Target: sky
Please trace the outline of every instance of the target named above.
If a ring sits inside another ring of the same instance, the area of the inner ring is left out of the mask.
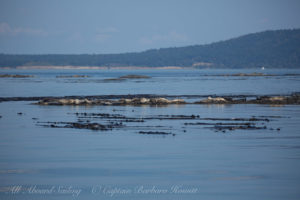
[[[246,34],[269,30],[300,28],[300,0],[0,0],[0,53],[13,54],[92,54],[136,52],[153,49],[201,44],[207,44],[240,36]]]

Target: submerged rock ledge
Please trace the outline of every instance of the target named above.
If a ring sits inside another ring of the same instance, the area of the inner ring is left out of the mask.
[[[172,99],[172,100],[165,98],[160,97],[154,98],[123,98],[115,100],[107,99],[90,99],[86,98],[82,99],[74,98],[46,98],[38,101],[36,104],[41,105],[107,105],[105,106],[114,105],[131,105],[135,106],[144,105],[158,105],[181,104],[280,104],[300,104],[300,95],[295,94],[288,96],[260,96],[255,99],[240,98],[222,97],[209,97],[195,102],[189,103],[182,99]]]

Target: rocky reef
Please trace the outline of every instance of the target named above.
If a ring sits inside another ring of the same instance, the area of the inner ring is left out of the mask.
[[[256,100],[251,100],[247,101],[250,103],[261,104],[300,104],[300,95],[293,95],[291,96],[276,96],[272,97],[268,96],[264,96],[256,98]]]
[[[121,79],[147,79],[151,78],[151,77],[144,75],[138,75],[130,74],[132,75],[127,75],[119,77]]]
[[[300,95],[296,94],[292,94],[294,95],[286,96],[259,96],[255,98],[257,99],[251,99],[247,100],[246,98],[240,98],[236,99],[228,97],[209,97],[205,99],[195,102],[195,104],[300,104]]]
[[[59,75],[61,76],[56,76],[56,78],[87,78],[91,76],[86,75]]]
[[[38,101],[34,104],[43,105],[131,105],[135,106],[144,105],[160,105],[183,104],[261,104],[280,105],[291,104],[300,105],[300,92],[295,93],[282,95],[280,94],[275,94],[266,96],[262,95],[226,95],[222,96],[212,95],[166,95],[144,94],[113,95],[104,95],[82,96],[71,96],[57,97],[53,96],[31,97],[0,97],[0,102],[13,101]],[[193,101],[195,102],[185,101],[189,99],[198,99]]]
[[[127,75],[121,76],[117,78],[115,78],[103,79],[106,81],[124,81],[128,79],[150,79],[151,77],[143,75],[138,75],[130,74],[132,75]]]
[[[229,103],[229,102],[233,100],[231,99],[226,98],[226,99],[222,97],[217,97],[213,98],[211,97],[207,97],[209,98],[200,101],[194,102],[197,104],[222,104]]]
[[[41,100],[36,104],[41,105],[136,105],[134,106],[143,105],[158,105],[179,104],[183,104],[187,103],[185,101],[181,99],[177,99],[169,100],[165,98],[142,98],[122,99],[117,100],[99,99],[62,99],[48,98],[46,99]]]
[[[42,105],[107,105],[105,106],[114,105],[131,105],[135,106],[144,105],[159,105],[182,104],[280,104],[300,104],[300,95],[292,95],[290,96],[260,96],[253,99],[240,98],[222,97],[209,97],[205,99],[191,103],[189,103],[182,99],[172,99],[172,100],[165,98],[160,97],[154,98],[124,98],[115,100],[105,99],[90,99],[86,98],[80,99],[74,98],[45,98],[40,100],[35,104]]]
[[[35,77],[32,75],[26,75],[12,74],[2,74],[1,73],[0,78],[24,78]]]

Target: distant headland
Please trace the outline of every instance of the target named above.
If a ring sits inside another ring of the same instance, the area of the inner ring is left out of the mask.
[[[205,68],[291,68],[295,69],[300,68],[300,29],[291,29],[287,30],[277,30],[254,33],[227,40],[204,45],[197,45],[182,47],[177,47],[154,49],[136,53],[106,54],[56,54],[34,55],[24,55],[0,54],[0,68],[5,69],[15,68],[20,69],[114,69],[144,69],[153,68],[160,69]]]

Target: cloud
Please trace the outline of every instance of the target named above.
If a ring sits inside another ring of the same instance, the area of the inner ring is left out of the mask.
[[[151,44],[158,42],[183,42],[188,40],[188,38],[185,34],[181,34],[175,31],[170,31],[169,33],[165,34],[157,34],[150,36],[140,38],[139,41],[142,44],[148,45]]]
[[[5,35],[9,35],[13,36],[20,35],[26,35],[43,36],[47,36],[48,34],[47,32],[40,29],[25,28],[21,27],[11,27],[9,24],[5,23],[0,23],[0,34]]]

